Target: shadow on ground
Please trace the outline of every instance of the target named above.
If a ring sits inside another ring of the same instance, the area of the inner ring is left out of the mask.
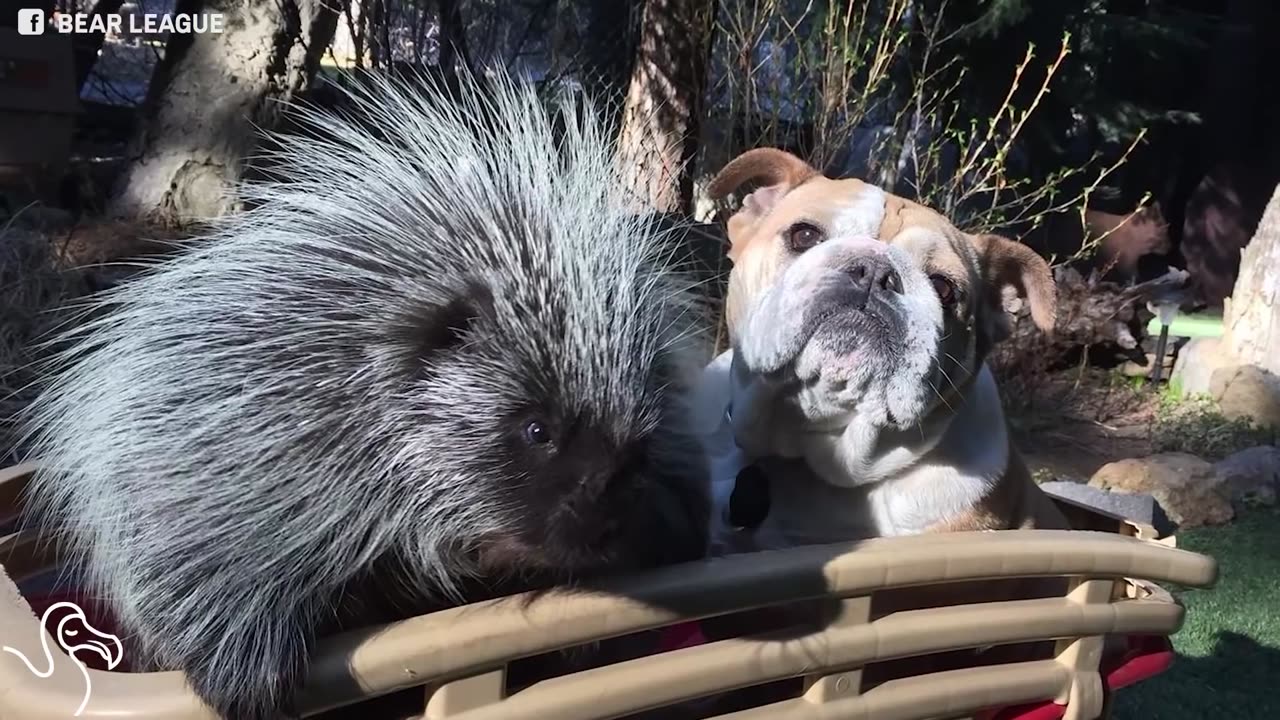
[[[1117,694],[1112,716],[1117,720],[1228,720],[1280,718],[1280,694],[1276,693],[1275,686],[1280,677],[1280,648],[1264,646],[1249,637],[1233,632],[1221,632],[1212,653],[1206,657],[1179,657],[1169,671],[1140,685],[1124,689]]]
[[[1172,667],[1160,676],[1118,692],[1113,717],[1117,720],[1273,720],[1280,717],[1280,694],[1275,690],[1280,679],[1280,507],[1246,509],[1228,526],[1199,528],[1178,533],[1178,546],[1214,557],[1220,565],[1219,583],[1214,589],[1200,590],[1170,587],[1187,609],[1184,626],[1172,639],[1179,654]]]

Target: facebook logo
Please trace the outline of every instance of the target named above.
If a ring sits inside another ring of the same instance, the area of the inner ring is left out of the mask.
[[[18,12],[18,30],[20,35],[39,35],[43,34],[45,27],[45,15],[43,9],[20,9]]]

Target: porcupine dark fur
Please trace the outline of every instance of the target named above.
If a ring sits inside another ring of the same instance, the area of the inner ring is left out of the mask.
[[[221,715],[242,720],[290,715],[316,636],[363,622],[394,618],[502,592],[697,558],[706,550],[706,465],[684,426],[686,392],[701,367],[705,330],[693,283],[678,270],[672,235],[631,211],[608,127],[570,103],[547,105],[524,82],[467,80],[454,98],[384,77],[349,89],[349,115],[293,107],[301,132],[274,138],[272,178],[239,189],[249,211],[226,217],[182,252],[96,299],[99,315],[70,331],[47,386],[27,414],[33,455],[41,464],[32,492],[41,521],[66,531],[59,539],[119,617],[148,666],[184,670],[196,692]]]

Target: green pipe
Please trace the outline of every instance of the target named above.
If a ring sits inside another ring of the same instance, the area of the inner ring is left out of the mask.
[[[1223,320],[1221,315],[1197,314],[1178,314],[1169,328],[1169,336],[1187,338],[1210,337],[1221,337],[1223,333]],[[1149,322],[1146,329],[1148,334],[1155,336],[1161,332],[1161,326],[1158,318],[1153,317]]]

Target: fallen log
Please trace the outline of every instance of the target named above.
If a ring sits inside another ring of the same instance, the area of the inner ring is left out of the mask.
[[[1054,273],[1058,296],[1056,327],[1052,335],[1047,336],[1040,332],[1030,320],[1029,309],[1015,298],[1006,298],[1006,309],[1014,315],[1011,336],[993,352],[992,362],[998,371],[1012,371],[1031,362],[1043,370],[1079,361],[1081,352],[1088,352],[1091,359],[1124,358],[1146,365],[1146,354],[1142,347],[1146,325],[1154,315],[1151,305],[1164,302],[1181,304],[1188,295],[1189,273],[1172,267],[1161,277],[1129,286],[1101,279],[1096,271],[1085,276],[1072,267],[1057,267]]]

